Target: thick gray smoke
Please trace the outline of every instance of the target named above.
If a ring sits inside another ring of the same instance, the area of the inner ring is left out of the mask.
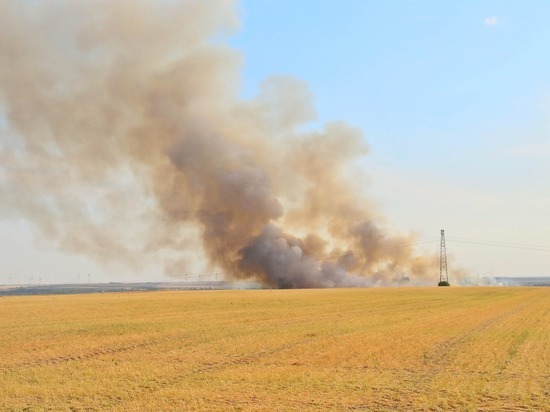
[[[88,255],[104,263],[121,262],[137,268],[146,260],[163,260],[168,275],[183,275],[194,255],[203,254],[212,268],[220,268],[232,279],[256,279],[275,287],[321,287],[390,284],[405,276],[418,283],[437,272],[434,257],[414,256],[410,247],[413,236],[390,236],[385,222],[362,195],[360,177],[354,169],[357,160],[368,152],[361,131],[338,121],[315,132],[300,131],[316,116],[308,86],[295,78],[280,76],[265,80],[256,98],[245,102],[238,98],[241,55],[219,41],[238,27],[237,5],[227,0],[155,0],[33,1],[5,0],[0,5],[0,102],[5,118],[0,149],[0,214],[23,216],[34,224],[38,234],[67,252]]]

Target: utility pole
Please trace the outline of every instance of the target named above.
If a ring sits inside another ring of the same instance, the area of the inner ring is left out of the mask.
[[[440,252],[440,280],[437,286],[450,286],[448,279],[447,258],[446,253],[445,236],[443,228],[441,231]]]

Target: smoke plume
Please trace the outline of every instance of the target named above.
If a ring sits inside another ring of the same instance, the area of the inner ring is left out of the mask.
[[[239,27],[236,3],[228,0],[155,0],[33,1],[5,0],[0,5],[0,133],[0,215],[21,216],[32,222],[38,235],[68,253],[84,254],[104,263],[121,262],[137,269],[147,260],[163,261],[167,275],[182,276],[195,256],[204,256],[211,268],[220,268],[231,279],[255,279],[277,288],[388,285],[406,277],[416,282],[435,277],[437,263],[433,257],[414,256],[411,246],[413,235],[391,235],[386,222],[365,199],[357,163],[369,150],[360,131],[342,122],[329,123],[316,132],[303,127],[316,118],[312,95],[304,81],[279,75],[266,80],[255,99],[238,99],[242,55],[220,41]]]

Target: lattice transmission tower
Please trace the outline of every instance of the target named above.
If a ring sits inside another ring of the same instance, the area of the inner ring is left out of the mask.
[[[440,252],[440,280],[437,286],[450,286],[448,278],[447,258],[446,253],[445,236],[443,228],[441,231]]]

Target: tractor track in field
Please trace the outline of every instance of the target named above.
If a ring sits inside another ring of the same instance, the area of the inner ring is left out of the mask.
[[[189,335],[181,335],[179,336],[164,337],[155,339],[150,339],[140,342],[136,342],[118,346],[109,346],[98,348],[89,352],[67,355],[54,356],[46,358],[20,362],[12,364],[0,365],[0,371],[9,371],[15,369],[30,368],[55,365],[75,361],[83,361],[90,360],[104,356],[129,352],[154,346],[166,342],[181,340]]]
[[[450,338],[434,346],[433,349],[424,355],[424,359],[423,366],[426,371],[426,377],[446,370],[452,358],[451,354],[455,352],[462,345],[499,322],[503,320],[519,313],[527,307],[529,303],[522,303],[509,310],[499,314],[488,319],[482,322],[470,329],[456,336]]]
[[[299,346],[304,345],[319,337],[315,334],[306,334],[303,338],[289,342],[273,347],[247,354],[229,357],[222,361],[206,363],[198,367],[192,368],[179,374],[161,377],[151,381],[147,384],[141,384],[131,390],[140,393],[148,393],[152,394],[163,390],[178,386],[190,376],[219,371],[236,366],[249,364],[259,359],[280,353]],[[167,337],[113,347],[106,347],[82,354],[67,356],[60,356],[9,365],[0,365],[0,373],[17,369],[30,368],[54,365],[76,361],[84,361],[94,359],[103,356],[122,353],[154,346],[162,343],[184,339],[187,335]],[[117,401],[111,400],[113,406],[125,404],[124,400],[121,399]],[[175,360],[175,362],[184,362]]]
[[[306,338],[294,341],[268,349],[248,354],[233,357],[225,361],[208,364],[192,370],[191,374],[197,374],[207,372],[214,370],[220,370],[229,367],[242,364],[249,364],[254,361],[269,356],[274,355],[307,343],[311,341],[313,337],[309,336]]]
[[[0,373],[17,369],[25,369],[45,366],[49,366],[78,361],[87,361],[109,355],[114,355],[133,351],[155,346],[164,343],[181,341],[193,335],[190,334],[182,334],[182,335],[153,338],[138,342],[134,342],[123,345],[108,346],[96,348],[87,352],[60,355],[7,364],[0,365]],[[215,369],[218,365],[237,363],[246,363],[262,356],[268,356],[275,353],[283,351],[297,344],[291,343],[269,350],[262,351],[249,355],[233,358],[239,360],[230,360],[226,362],[220,363],[207,364],[192,372],[197,373],[211,369]],[[289,323],[302,323],[304,320],[296,321]]]
[[[348,371],[365,371],[382,372],[390,374],[400,378],[406,377],[417,378],[422,370],[409,367],[411,368],[398,368],[371,366],[345,366],[340,369]],[[505,376],[511,379],[525,379],[532,378],[532,375],[514,372],[505,372],[498,370],[490,371],[468,370],[457,368],[446,368],[445,371],[453,375],[466,377],[475,376],[481,377],[492,376],[496,374]],[[550,381],[550,373],[539,376],[542,379]]]
[[[221,361],[206,363],[200,366],[184,371],[181,374],[163,377],[154,381],[149,385],[142,385],[135,390],[152,393],[164,390],[178,385],[190,376],[203,374],[211,372],[218,372],[230,368],[234,366],[250,364],[255,361],[266,357],[281,353],[299,346],[307,344],[318,338],[316,334],[306,334],[303,338],[289,342],[273,347],[251,353],[233,356],[227,358]]]
[[[414,383],[408,390],[418,396],[422,396],[433,390],[432,384],[437,376],[443,373],[448,373],[454,375],[462,376],[466,379],[473,375],[484,376],[503,375],[515,380],[532,378],[527,374],[520,374],[511,372],[507,372],[503,369],[491,371],[466,371],[459,368],[450,367],[454,358],[453,354],[459,351],[460,347],[476,336],[481,334],[500,322],[523,311],[533,303],[537,304],[540,298],[536,302],[531,301],[520,303],[508,310],[491,317],[458,335],[444,341],[434,346],[432,350],[425,354],[423,363],[419,370],[406,378]],[[480,399],[481,402],[477,404],[478,410],[490,410],[494,405],[495,400],[487,399]],[[498,401],[515,403],[510,399],[498,397]],[[515,409],[508,409],[516,411],[524,410],[519,406]],[[550,377],[546,373],[541,379]],[[488,409],[484,409],[486,405]]]

